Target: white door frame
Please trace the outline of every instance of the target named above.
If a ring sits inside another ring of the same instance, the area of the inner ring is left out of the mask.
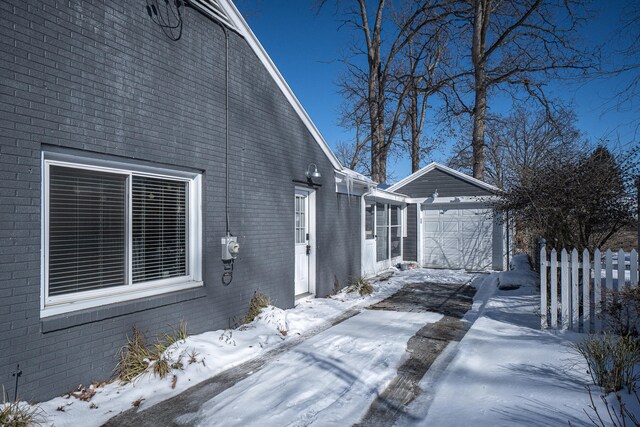
[[[309,267],[308,278],[309,292],[312,296],[316,296],[316,264],[317,260],[316,254],[317,248],[316,225],[316,190],[309,188],[296,186],[294,190],[294,198],[297,191],[307,193],[308,209],[307,215],[308,219],[308,225],[309,239],[308,243],[311,249],[308,257]],[[294,254],[294,276],[295,274],[295,228],[293,228]],[[294,277],[294,296],[295,294],[295,275]]]
[[[373,239],[366,239],[366,209],[367,203],[364,194],[361,198],[361,275],[364,277],[372,277],[377,273],[376,246],[377,242],[375,236]],[[374,236],[376,235],[376,203],[370,201],[373,207],[373,221],[372,225],[373,229],[372,232]],[[373,261],[370,270],[368,260],[371,255],[371,247],[373,247]]]

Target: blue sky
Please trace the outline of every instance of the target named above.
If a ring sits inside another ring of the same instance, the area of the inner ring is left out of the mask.
[[[340,28],[339,16],[334,13],[335,8],[331,2],[318,14],[314,8],[315,0],[236,0],[237,6],[268,53],[328,143],[333,147],[337,142],[350,140],[350,134],[338,126],[339,110],[342,100],[335,83],[345,66],[338,60],[358,35],[349,27]],[[619,140],[628,148],[630,144],[638,144],[637,128],[639,119],[637,106],[630,111],[619,111],[611,107],[611,95],[622,89],[628,76],[603,78],[581,82],[561,82],[550,85],[548,93],[573,105],[578,115],[578,126],[591,141],[608,140],[612,145]],[[587,25],[584,36],[592,43],[605,45],[605,52],[620,43],[615,34],[624,2],[620,0],[607,1],[593,1],[594,18]],[[396,177],[401,178],[411,173],[409,159],[390,160],[388,168]],[[435,161],[445,162],[449,155],[448,146],[444,146],[424,163]],[[605,60],[621,60],[606,53]]]

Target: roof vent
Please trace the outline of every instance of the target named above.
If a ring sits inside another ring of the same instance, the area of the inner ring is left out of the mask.
[[[221,23],[229,28],[237,31],[237,29],[229,17],[229,16],[221,4],[221,0],[189,0],[190,4],[203,13],[213,19]]]

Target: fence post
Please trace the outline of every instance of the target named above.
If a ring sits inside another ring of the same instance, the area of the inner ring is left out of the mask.
[[[570,292],[569,279],[569,274],[568,255],[566,249],[561,250],[561,313],[562,329],[565,330],[569,328],[571,323],[570,318],[570,306],[571,302],[569,292]]]
[[[612,253],[610,249],[605,253],[605,281],[606,291],[610,291],[614,289],[613,276],[613,264]]]
[[[582,261],[582,284],[583,296],[582,309],[583,319],[582,323],[583,327],[583,332],[590,332],[591,328],[590,318],[591,313],[590,294],[590,263],[589,252],[586,248],[583,250]]]
[[[550,278],[551,283],[550,292],[551,314],[551,328],[557,328],[558,324],[558,291],[557,268],[557,253],[555,247],[551,252],[551,258],[550,263],[551,267]]]
[[[636,250],[632,250],[630,254],[630,286],[633,287],[637,287],[638,285],[638,254]]]
[[[546,249],[543,244],[539,252],[539,258],[540,262],[539,266],[540,282],[541,313],[541,328],[544,329],[548,327],[547,320],[548,307],[547,302],[547,264]]]
[[[623,250],[619,249],[617,256],[617,281],[618,285],[616,289],[621,290],[627,287],[626,282],[626,265],[625,254]]]
[[[602,271],[601,267],[602,257],[600,250],[596,249],[594,253],[594,265],[593,269],[594,283],[594,327],[596,331],[602,330],[602,319],[603,313],[599,313],[599,310],[601,310],[602,294]]]
[[[571,253],[571,298],[572,320],[571,327],[573,331],[579,331],[579,262],[578,251],[574,248]]]

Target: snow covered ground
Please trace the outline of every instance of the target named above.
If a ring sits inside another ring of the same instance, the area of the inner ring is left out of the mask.
[[[220,425],[231,426],[305,426],[309,425],[328,426],[349,426],[359,421],[377,395],[381,393],[395,376],[406,348],[407,342],[423,325],[441,320],[442,315],[433,313],[392,312],[379,310],[367,310],[306,341],[283,355],[276,361],[203,405],[197,414],[190,414],[177,421],[202,426]]]
[[[350,294],[339,294],[330,299],[306,299],[289,311],[269,307],[249,326],[234,330],[219,330],[193,336],[170,350],[173,361],[181,356],[186,369],[174,372],[177,378],[173,389],[171,375],[163,380],[148,374],[129,385],[111,384],[98,388],[90,402],[61,397],[42,404],[49,424],[57,426],[98,426],[141,399],[143,410],[231,367],[258,356],[301,334],[327,329],[283,354],[260,370],[202,406],[199,412],[186,415],[182,421],[204,425],[250,425],[352,425],[366,412],[369,404],[393,377],[403,357],[407,341],[424,323],[437,321],[441,315],[430,313],[402,313],[383,311],[365,311],[329,329],[331,319],[350,309],[367,306],[391,295],[406,284],[422,281],[464,283],[476,276],[459,271],[417,269],[396,273],[390,280],[374,283],[375,293],[367,297]],[[478,275],[472,283],[478,288],[472,309],[464,318],[474,324],[460,343],[450,343],[419,384],[424,392],[409,405],[407,416],[398,421],[398,426],[518,426],[591,425],[585,411],[590,403],[585,387],[590,381],[584,361],[572,351],[571,344],[585,336],[570,332],[540,331],[538,312],[539,296],[534,286],[536,277],[516,258],[513,272]],[[197,363],[188,364],[186,352],[197,352]]]
[[[339,293],[333,297],[301,300],[294,309],[284,310],[273,307],[266,308],[257,319],[249,325],[238,329],[212,331],[192,336],[168,350],[172,362],[181,359],[185,369],[172,372],[168,377],[161,379],[150,374],[145,374],[130,384],[122,385],[116,382],[98,388],[89,402],[74,398],[59,397],[40,404],[47,420],[44,424],[59,427],[83,425],[87,427],[99,426],[115,415],[131,408],[133,403],[141,399],[140,409],[144,410],[159,402],[167,399],[223,371],[256,357],[301,334],[326,328],[334,318],[348,310],[373,304],[393,294],[406,284],[424,281],[443,283],[463,283],[472,279],[473,275],[460,271],[421,269],[415,269],[396,273],[391,279],[374,283],[374,294],[364,297],[354,294]],[[188,364],[189,354],[197,353],[196,363]],[[172,384],[174,373],[177,377],[174,388]]]
[[[478,278],[473,284],[479,288],[473,309],[466,317],[476,321],[459,344],[451,343],[419,385],[425,391],[408,408],[409,416],[398,421],[397,426],[557,426],[571,424],[575,426],[592,425],[584,411],[591,404],[585,387],[590,381],[585,362],[571,348],[571,344],[585,336],[577,333],[539,330],[539,295],[535,288],[535,277],[518,263],[521,259],[515,262],[515,271],[496,273]],[[518,290],[498,290],[498,281],[502,284],[521,285]],[[593,398],[599,399],[597,390]]]

